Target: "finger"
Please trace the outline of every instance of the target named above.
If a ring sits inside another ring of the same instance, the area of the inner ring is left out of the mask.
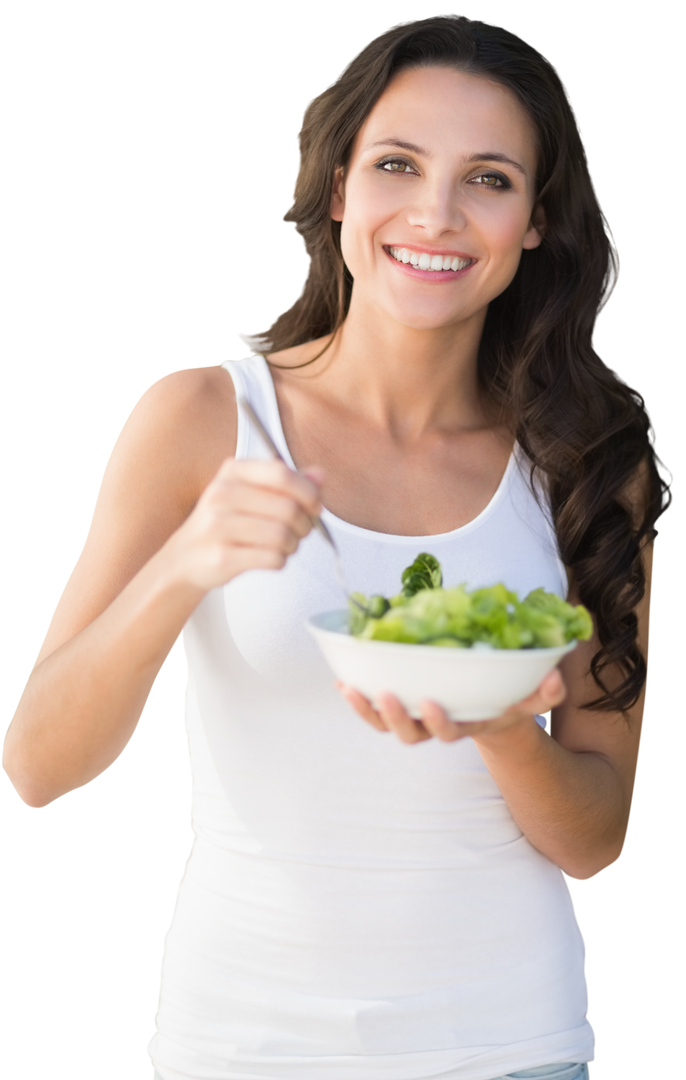
[[[377,730],[386,733],[389,731],[378,714],[374,709],[369,701],[360,692],[338,681],[334,684],[341,694],[361,717]]]
[[[431,735],[445,742],[451,742],[464,737],[466,732],[462,730],[462,725],[449,719],[442,707],[434,702],[426,700],[421,702],[420,710],[424,727]]]
[[[215,478],[218,482],[241,482],[267,488],[292,497],[299,503],[306,514],[310,515],[322,513],[319,488],[312,479],[293,470],[284,462],[278,460],[240,459],[229,458],[223,462]]]
[[[543,694],[547,696],[547,703],[549,707],[553,707],[563,701],[566,697],[567,689],[560,669],[556,667],[550,672],[542,682],[539,688]],[[535,710],[539,712],[548,710]]]
[[[226,510],[234,514],[239,514],[274,520],[286,526],[297,536],[302,539],[312,529],[312,519],[294,498],[268,489],[245,483],[227,483],[215,485],[215,489],[208,497],[208,502],[220,512]]]
[[[506,711],[505,716],[517,713],[535,714],[543,714],[560,704],[566,696],[566,690],[562,676],[559,669],[555,668],[547,674],[534,692],[528,697]]]
[[[322,468],[315,466],[309,466],[300,470],[300,474],[307,477],[314,485],[319,490],[321,490],[325,479],[325,472]]]
[[[397,735],[404,743],[411,744],[431,738],[430,734],[422,724],[417,722],[414,718],[410,717],[397,698],[390,694],[386,693],[378,695],[378,712],[385,725]]]
[[[534,692],[524,699],[509,707],[498,719],[507,720],[518,715],[532,715],[543,716],[567,698],[567,692],[561,672],[554,667],[552,672],[548,672]]]
[[[227,474],[224,478],[218,477],[210,484],[199,500],[198,513],[205,511],[218,516],[219,521],[229,515],[243,514],[263,518],[271,518],[288,526],[299,538],[303,538],[312,529],[312,518],[303,509],[301,504],[291,495],[273,489],[247,482],[240,474],[233,475]]]

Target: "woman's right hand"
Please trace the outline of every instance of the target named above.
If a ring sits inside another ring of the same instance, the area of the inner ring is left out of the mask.
[[[324,472],[314,467],[299,474],[279,460],[237,460],[230,458],[223,462],[216,475],[204,490],[191,514],[168,541],[168,548],[178,572],[184,581],[204,591],[223,585],[244,571],[252,569],[280,569],[312,528],[312,517],[321,513],[320,490]]]

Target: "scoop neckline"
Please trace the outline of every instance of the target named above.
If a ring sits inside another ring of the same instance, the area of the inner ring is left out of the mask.
[[[449,540],[472,531],[480,526],[494,511],[502,500],[508,487],[512,473],[517,463],[519,448],[515,439],[506,467],[496,490],[487,504],[479,514],[470,521],[450,531],[436,534],[414,535],[393,534],[367,529],[339,517],[324,506],[321,516],[326,523],[347,532],[386,542],[414,544],[425,541],[434,543]],[[295,471],[298,471],[287,444],[280,415],[274,381],[268,362],[262,354],[255,354],[248,359],[261,361],[265,378],[266,400],[270,424],[270,432],[279,450],[287,464]]]

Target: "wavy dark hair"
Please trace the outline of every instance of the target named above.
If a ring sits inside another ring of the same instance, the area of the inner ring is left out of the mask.
[[[300,137],[301,163],[293,206],[285,216],[303,237],[312,263],[302,297],[254,342],[263,355],[335,333],[347,316],[353,284],[340,249],[340,223],[331,220],[330,206],[335,169],[348,166],[355,136],[392,78],[403,69],[444,65],[501,83],[515,95],[535,125],[538,141],[537,203],[545,211],[546,235],[539,247],[524,251],[513,281],[489,306],[478,356],[479,376],[483,389],[513,417],[514,435],[536,469],[545,475],[561,557],[574,576],[580,599],[595,615],[600,647],[591,660],[591,672],[600,692],[585,708],[626,712],[638,699],[646,679],[646,661],[638,646],[636,607],[646,590],[642,548],[656,536],[655,521],[669,503],[668,488],[658,471],[644,400],[603,364],[591,345],[595,320],[614,283],[618,263],[592,185],[578,129],[561,81],[552,66],[529,45],[501,28],[456,16],[443,16],[396,26],[370,43],[332,86],[308,105]],[[638,500],[626,496],[637,480],[641,494]],[[621,671],[620,681],[607,679],[612,669]]]

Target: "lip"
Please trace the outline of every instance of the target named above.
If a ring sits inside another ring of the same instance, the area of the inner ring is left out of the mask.
[[[469,272],[476,264],[477,260],[472,256],[466,253],[448,250],[427,245],[419,248],[405,244],[383,245],[383,249],[389,261],[401,272],[417,280],[432,281],[437,283],[457,280]],[[439,271],[420,270],[409,263],[401,263],[391,255],[389,250],[391,246],[396,247],[404,247],[409,251],[415,251],[419,254],[425,253],[432,255],[438,255],[472,259],[471,264],[458,271],[449,270]]]

